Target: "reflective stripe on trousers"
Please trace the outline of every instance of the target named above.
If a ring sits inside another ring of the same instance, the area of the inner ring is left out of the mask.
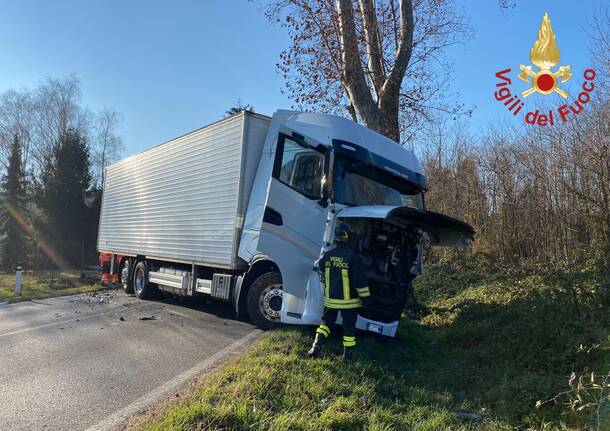
[[[356,345],[356,341],[355,336],[343,336],[343,346],[346,347],[353,347]]]
[[[325,336],[327,339],[330,335],[330,331],[329,327],[324,324],[322,324],[317,328],[316,332],[321,334]]]

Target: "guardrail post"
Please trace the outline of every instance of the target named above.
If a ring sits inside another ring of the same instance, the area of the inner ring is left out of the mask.
[[[19,265],[16,269],[15,288],[15,293],[16,295],[20,295],[21,293],[21,285],[22,267],[20,266]]]

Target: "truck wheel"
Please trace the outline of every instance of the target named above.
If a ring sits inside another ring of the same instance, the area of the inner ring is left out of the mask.
[[[249,317],[255,325],[262,329],[269,329],[279,326],[280,322],[280,312],[282,303],[283,291],[283,287],[281,275],[277,272],[270,272],[260,276],[252,285],[249,290],[247,296],[247,308]]]
[[[148,267],[145,261],[141,261],[136,264],[134,271],[133,282],[133,288],[135,296],[141,299],[148,299],[152,297],[155,292],[155,286],[148,282]]]
[[[121,284],[123,289],[126,293],[130,294],[134,293],[133,285],[130,283],[129,276],[130,271],[131,273],[130,263],[130,259],[126,259],[121,263],[119,275]]]

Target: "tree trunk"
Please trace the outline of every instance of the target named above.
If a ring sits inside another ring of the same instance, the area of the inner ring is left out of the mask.
[[[398,92],[391,97],[387,97],[382,100],[383,105],[381,106],[381,110],[383,113],[383,122],[379,126],[381,127],[375,127],[367,126],[378,132],[399,143],[400,143],[399,109],[399,96]]]
[[[400,32],[395,61],[387,76],[383,76],[383,66],[379,59],[379,42],[377,20],[373,3],[369,0],[361,0],[364,26],[370,57],[370,65],[372,70],[375,90],[377,94],[377,100],[373,99],[361,62],[354,16],[352,0],[336,0],[336,5],[339,16],[339,25],[342,50],[342,62],[344,66],[342,77],[348,97],[357,115],[367,127],[384,135],[395,141],[400,143],[399,108],[400,87],[412,54],[413,36],[413,6],[411,0],[400,0],[401,23]]]

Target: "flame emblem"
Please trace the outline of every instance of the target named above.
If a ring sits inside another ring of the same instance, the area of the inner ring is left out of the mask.
[[[571,66],[561,66],[553,73],[552,68],[559,63],[560,57],[560,52],[557,46],[554,34],[548,14],[546,12],[542,19],[537,38],[533,46],[530,51],[530,61],[540,69],[536,73],[531,66],[520,65],[521,72],[517,75],[520,79],[530,84],[530,88],[521,93],[525,98],[535,92],[546,95],[554,92],[565,98],[568,98],[568,93],[557,86],[559,82],[564,83],[570,79],[574,75],[570,72]]]

